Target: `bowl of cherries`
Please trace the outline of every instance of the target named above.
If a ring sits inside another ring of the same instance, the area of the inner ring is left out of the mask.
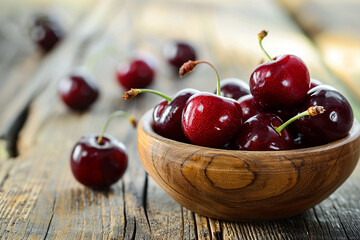
[[[296,215],[314,206],[329,196],[350,176],[358,161],[360,153],[360,125],[354,118],[351,106],[344,96],[334,88],[320,83],[310,78],[308,70],[300,58],[288,54],[270,58],[260,43],[266,35],[264,31],[259,34],[260,45],[269,61],[256,67],[250,77],[249,85],[238,79],[227,79],[221,81],[214,66],[206,61],[187,61],[180,69],[180,77],[188,74],[199,64],[207,64],[214,69],[217,77],[217,90],[213,93],[203,92],[193,89],[181,89],[175,96],[171,97],[157,91],[148,89],[132,89],[124,94],[124,99],[129,99],[141,93],[148,92],[156,94],[165,99],[143,116],[138,126],[138,150],[140,158],[148,174],[173,198],[182,205],[192,211],[208,217],[234,221],[248,221],[284,218]]]

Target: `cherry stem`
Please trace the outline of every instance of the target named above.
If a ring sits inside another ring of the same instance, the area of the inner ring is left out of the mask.
[[[166,95],[161,92],[151,89],[133,89],[132,87],[132,89],[124,93],[123,98],[123,99],[127,99],[126,100],[134,98],[136,96],[141,93],[151,93],[159,96],[163,98],[169,102],[173,99],[172,98]]]
[[[215,67],[209,62],[204,60],[194,61],[189,60],[189,61],[183,64],[180,69],[179,72],[180,77],[183,77],[194,70],[195,67],[199,64],[204,63],[210,66],[214,71],[216,75],[217,79],[217,95],[221,96],[221,92],[220,81],[219,75]]]
[[[291,118],[280,126],[274,129],[280,134],[283,129],[296,120],[302,117],[307,116],[315,116],[319,114],[321,114],[325,112],[325,108],[321,106],[312,106],[305,110],[304,112],[300,113],[295,116]]]
[[[259,44],[262,50],[265,54],[269,61],[272,62],[274,61],[270,56],[265,50],[262,45],[262,41],[267,35],[267,31],[264,30],[258,34]]]
[[[112,119],[118,116],[122,116],[127,118],[134,127],[136,127],[136,120],[130,115],[126,112],[122,111],[114,111],[109,117],[103,128],[101,133],[97,141],[98,144],[101,145],[102,139],[105,132],[108,126]]]

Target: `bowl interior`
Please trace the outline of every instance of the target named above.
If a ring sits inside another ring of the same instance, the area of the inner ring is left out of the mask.
[[[234,150],[218,149],[194,145],[189,143],[185,143],[166,138],[161,136],[154,131],[152,125],[153,121],[152,116],[152,110],[147,111],[141,120],[141,126],[144,132],[149,135],[157,141],[164,142],[175,147],[184,148],[193,148],[205,151],[216,151],[220,154],[227,154],[259,156],[270,156],[268,155],[277,156],[287,156],[295,154],[309,154],[321,151],[328,151],[329,149],[336,148],[347,143],[355,140],[360,137],[360,126],[359,122],[355,119],[353,125],[348,134],[345,138],[326,144],[318,146],[300,149],[285,150],[275,151],[256,151]]]

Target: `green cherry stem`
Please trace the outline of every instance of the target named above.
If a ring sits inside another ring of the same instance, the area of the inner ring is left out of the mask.
[[[258,34],[259,44],[262,50],[265,54],[269,61],[272,62],[274,61],[270,56],[265,50],[262,45],[262,41],[267,35],[267,31],[264,30]]]
[[[302,117],[307,116],[315,116],[319,114],[321,114],[325,112],[325,108],[321,106],[312,106],[307,109],[307,110],[303,112],[298,114],[290,119],[280,126],[274,129],[280,134],[281,134],[281,131],[290,124],[296,120]]]
[[[197,65],[203,63],[208,64],[215,72],[217,79],[217,95],[221,96],[221,92],[220,81],[219,75],[215,67],[209,62],[204,60],[194,61],[189,60],[188,62],[184,63],[181,67],[179,71],[179,75],[181,78],[188,74],[188,73],[192,72]]]
[[[163,98],[169,102],[173,99],[172,98],[168,96],[161,92],[151,89],[136,89],[132,88],[132,89],[124,93],[123,98],[123,99],[127,99],[126,100],[134,98],[136,96],[141,93],[151,93],[159,96]]]
[[[113,118],[120,116],[126,117],[135,128],[136,126],[136,121],[132,116],[127,113],[123,111],[115,111],[110,115],[101,132],[97,141],[98,144],[101,145],[102,139],[105,132],[109,124]]]

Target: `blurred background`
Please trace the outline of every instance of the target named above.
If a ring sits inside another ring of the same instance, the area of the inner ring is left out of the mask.
[[[32,80],[41,78],[40,82],[44,83],[56,79],[65,73],[63,66],[83,65],[100,52],[106,52],[98,62],[94,71],[98,78],[113,77],[113,69],[117,63],[126,60],[139,53],[145,53],[151,56],[159,67],[157,75],[158,80],[152,87],[159,89],[171,89],[171,94],[178,91],[178,82],[170,82],[162,79],[177,78],[169,69],[165,68],[162,52],[163,45],[168,41],[183,40],[192,44],[198,52],[198,58],[210,60],[217,66],[222,78],[235,77],[248,81],[251,72],[264,58],[257,41],[257,33],[264,29],[269,30],[269,36],[264,41],[264,46],[272,57],[284,53],[292,53],[301,57],[309,68],[311,77],[335,86],[349,98],[352,105],[359,106],[360,90],[360,0],[257,0],[253,1],[225,0],[221,1],[211,0],[134,0],[130,1],[114,0],[80,0],[76,1],[64,0],[47,1],[43,0],[0,0],[0,86],[4,94],[0,94],[0,114],[5,103],[18,94]],[[39,48],[32,38],[31,30],[39,16],[48,16],[59,25],[65,36],[54,49],[46,53]],[[186,84],[191,87],[212,91],[214,85],[204,85],[202,81],[194,80],[213,76],[205,67],[188,78]]]
[[[208,60],[215,65],[222,79],[234,77],[248,82],[253,69],[266,59],[259,46],[257,34],[264,29],[270,32],[262,44],[272,57],[282,54],[293,54],[299,56],[308,67],[311,77],[338,89],[351,103],[356,118],[360,121],[360,0],[128,0],[0,0],[0,179],[4,236],[30,236],[40,234],[45,238],[55,236],[77,236],[88,236],[97,228],[117,234],[124,228],[127,234],[141,231],[142,225],[149,225],[146,213],[146,201],[149,209],[153,208],[153,233],[173,232],[173,228],[164,228],[164,224],[178,226],[174,234],[180,231],[191,231],[190,226],[195,222],[195,232],[203,232],[212,221],[205,220],[185,220],[193,213],[187,212],[174,203],[143,170],[137,151],[136,129],[130,128],[126,119],[118,119],[106,131],[126,144],[129,154],[129,167],[121,182],[116,185],[113,192],[103,194],[84,188],[74,180],[70,170],[69,155],[74,144],[82,135],[100,130],[110,113],[116,110],[125,110],[138,119],[161,99],[157,96],[147,94],[125,103],[122,97],[125,90],[116,80],[116,70],[119,64],[129,61],[139,54],[146,57],[155,67],[155,79],[148,88],[156,89],[172,96],[182,88],[192,88],[212,92],[216,89],[216,79],[212,70],[207,65],[201,65],[190,75],[181,79],[167,61],[163,53],[164,47],[168,42],[183,41],[192,45],[196,51],[198,59]],[[240,226],[221,222],[220,229],[230,229],[229,234],[251,231],[251,237],[264,236],[268,232],[275,237],[286,238],[302,231],[305,237],[355,236],[358,232],[356,218],[358,214],[358,194],[359,166],[354,180],[323,204],[305,215],[284,224],[280,222]],[[99,99],[85,112],[79,113],[69,110],[60,100],[57,86],[60,79],[69,75],[76,68],[85,66],[93,73],[101,91]],[[43,41],[35,40],[40,36],[49,36],[49,40]],[[48,25],[55,29],[54,33],[47,35]],[[127,220],[122,215],[123,211],[128,213]],[[110,213],[112,221],[105,220]],[[330,235],[322,235],[328,230]]]

